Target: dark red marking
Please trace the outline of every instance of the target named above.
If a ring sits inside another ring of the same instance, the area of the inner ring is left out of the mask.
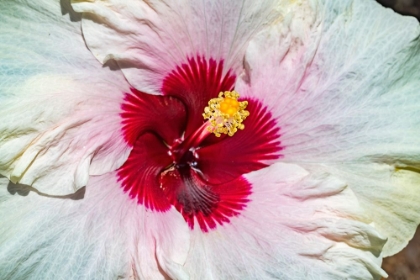
[[[188,121],[185,134],[188,136],[201,126],[203,122],[202,114],[210,99],[217,97],[221,91],[229,91],[233,90],[234,85],[236,78],[234,74],[230,71],[226,71],[223,66],[223,61],[217,62],[213,59],[207,60],[199,56],[196,58],[189,58],[186,63],[179,66],[175,69],[164,79],[162,87],[162,93],[167,96],[174,96],[180,99],[185,105],[187,109]]]
[[[119,169],[118,174],[123,187],[124,191],[128,192],[131,198],[135,199],[149,209],[161,212],[169,210],[170,204],[160,186],[159,176],[162,171],[173,162],[167,153],[167,148],[158,137],[151,133],[145,133],[137,139],[129,156],[129,157],[123,166]]]
[[[239,214],[241,210],[245,208],[248,201],[248,197],[251,193],[251,186],[243,177],[239,177],[235,180],[225,184],[219,185],[211,185],[202,179],[199,174],[190,168],[175,169],[162,175],[161,179],[162,185],[166,187],[164,190],[169,200],[183,216],[190,228],[193,228],[196,221],[203,232],[207,232],[209,229],[213,229],[217,226],[230,221],[230,218]]]
[[[233,137],[224,136],[224,140],[213,143],[209,143],[196,150],[198,156],[197,165],[206,180],[214,184],[219,184],[228,182],[246,173],[263,168],[268,165],[263,162],[280,158],[279,152],[282,148],[279,140],[280,132],[280,128],[265,107],[258,100],[248,100],[249,103],[247,109],[251,115],[244,121],[245,129],[238,131]],[[211,138],[218,138],[212,135]]]
[[[250,115],[245,121],[245,130],[237,132],[233,137],[223,136],[219,138],[212,135],[201,141],[185,141],[188,137],[193,135],[204,122],[202,114],[209,100],[217,96],[219,92],[232,90],[236,77],[223,67],[223,62],[198,57],[192,59],[173,70],[163,81],[162,90],[163,96],[150,95],[134,90],[126,95],[121,114],[124,136],[127,142],[132,145],[133,149],[127,161],[118,171],[119,178],[125,191],[148,209],[155,211],[168,211],[172,205],[180,212],[191,228],[197,223],[204,232],[228,222],[245,208],[252,188],[242,175],[265,167],[267,162],[280,157],[281,145],[279,141],[280,129],[266,108],[257,100],[248,100]]]
[[[147,131],[152,131],[158,135],[167,143],[171,145],[174,140],[180,137],[185,129],[186,119],[186,111],[183,103],[176,98],[145,94],[135,89],[131,89],[132,93],[126,94],[122,108],[122,113],[121,113],[123,128],[125,139],[132,146],[139,136]]]

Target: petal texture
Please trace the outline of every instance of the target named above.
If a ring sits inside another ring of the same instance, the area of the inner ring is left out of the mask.
[[[60,7],[60,1],[40,1],[35,4],[30,1],[15,0],[0,3],[0,37],[0,51],[2,55],[0,59],[0,173],[10,178],[12,181],[32,185],[41,191],[52,194],[69,194],[86,185],[90,174],[101,174],[118,168],[128,156],[129,148],[125,143],[121,133],[119,112],[125,91],[130,90],[120,71],[112,71],[108,68],[103,68],[90,53],[83,42],[80,24],[74,16],[62,15],[66,7]]]
[[[199,231],[193,231],[190,254],[185,267],[190,271],[192,279],[378,279],[386,274],[380,267],[380,251],[386,240],[377,233],[374,228],[366,223],[366,218],[355,196],[342,180],[323,172],[310,173],[296,165],[279,163],[244,176],[253,185],[253,193],[250,197],[250,203],[240,216],[232,219],[231,224],[204,235]]]
[[[127,196],[117,182],[117,178],[115,172],[100,176],[92,176],[84,192],[64,197],[54,197],[38,194],[30,186],[10,184],[6,178],[0,178],[0,255],[0,279],[7,279],[132,279],[168,279],[186,279],[186,275],[181,266],[185,260],[188,249],[188,228],[179,213],[173,210],[164,213],[151,213]]]
[[[76,11],[84,13],[83,28],[84,37],[90,49],[100,62],[105,63],[110,60],[116,60],[131,84],[136,88],[146,92],[158,94],[161,88],[163,78],[177,65],[184,63],[186,59],[202,55],[207,59],[211,57],[218,61],[225,60],[226,69],[232,69],[237,70],[241,68],[242,58],[248,41],[263,27],[278,17],[279,2],[266,0],[257,2],[249,0],[224,1],[220,0],[215,1],[163,0],[141,1],[131,0],[81,1],[73,1],[73,6]]]
[[[420,165],[420,147],[417,143],[420,135],[420,115],[419,72],[420,58],[419,23],[413,18],[403,17],[383,8],[373,1],[326,1],[313,1],[314,5],[307,7],[307,15],[305,22],[296,16],[262,32],[251,42],[247,52],[247,75],[235,87],[250,96],[260,96],[272,111],[282,129],[281,141],[283,148],[283,161],[300,163],[312,170],[325,169],[335,176],[345,180],[358,197],[381,233],[390,239],[384,249],[384,255],[391,255],[401,250],[412,236],[420,220],[420,195],[418,179],[418,169]]]

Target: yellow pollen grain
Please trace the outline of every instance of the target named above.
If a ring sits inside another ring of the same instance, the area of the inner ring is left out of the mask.
[[[222,134],[227,134],[232,137],[238,130],[244,129],[244,124],[241,123],[249,116],[249,112],[244,109],[248,106],[248,101],[238,101],[239,95],[236,91],[226,91],[224,92],[220,92],[218,97],[210,100],[207,107],[205,107],[203,117],[209,120],[207,129],[218,137]]]
[[[227,114],[232,117],[234,114],[238,112],[239,108],[239,102],[236,100],[232,98],[224,98],[224,99],[220,104],[220,111],[225,114]]]

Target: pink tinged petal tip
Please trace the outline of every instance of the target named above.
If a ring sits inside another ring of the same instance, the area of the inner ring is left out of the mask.
[[[197,224],[204,233],[228,222],[231,218],[238,215],[247,205],[252,186],[242,175],[265,167],[269,161],[281,157],[280,128],[265,106],[256,99],[247,100],[250,114],[244,122],[245,130],[238,130],[233,137],[225,135],[218,137],[205,130],[206,123],[202,115],[210,99],[215,98],[222,92],[233,90],[235,77],[223,67],[223,61],[218,62],[213,59],[208,60],[198,56],[177,67],[164,80],[162,88],[163,96],[150,95],[133,89],[131,93],[127,93],[121,114],[124,137],[133,149],[127,161],[120,169],[118,173],[123,189],[132,198],[152,211],[165,212],[173,206],[180,212],[191,229]]]

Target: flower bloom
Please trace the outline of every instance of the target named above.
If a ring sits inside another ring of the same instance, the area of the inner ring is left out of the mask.
[[[361,0],[271,1],[202,1],[78,0],[73,2],[50,0],[36,1],[15,0],[0,4],[0,175],[0,279],[376,279],[387,275],[380,267],[382,257],[394,254],[406,245],[420,221],[420,146],[416,144],[420,135],[419,52],[419,25],[414,19],[397,15],[372,1]]]

